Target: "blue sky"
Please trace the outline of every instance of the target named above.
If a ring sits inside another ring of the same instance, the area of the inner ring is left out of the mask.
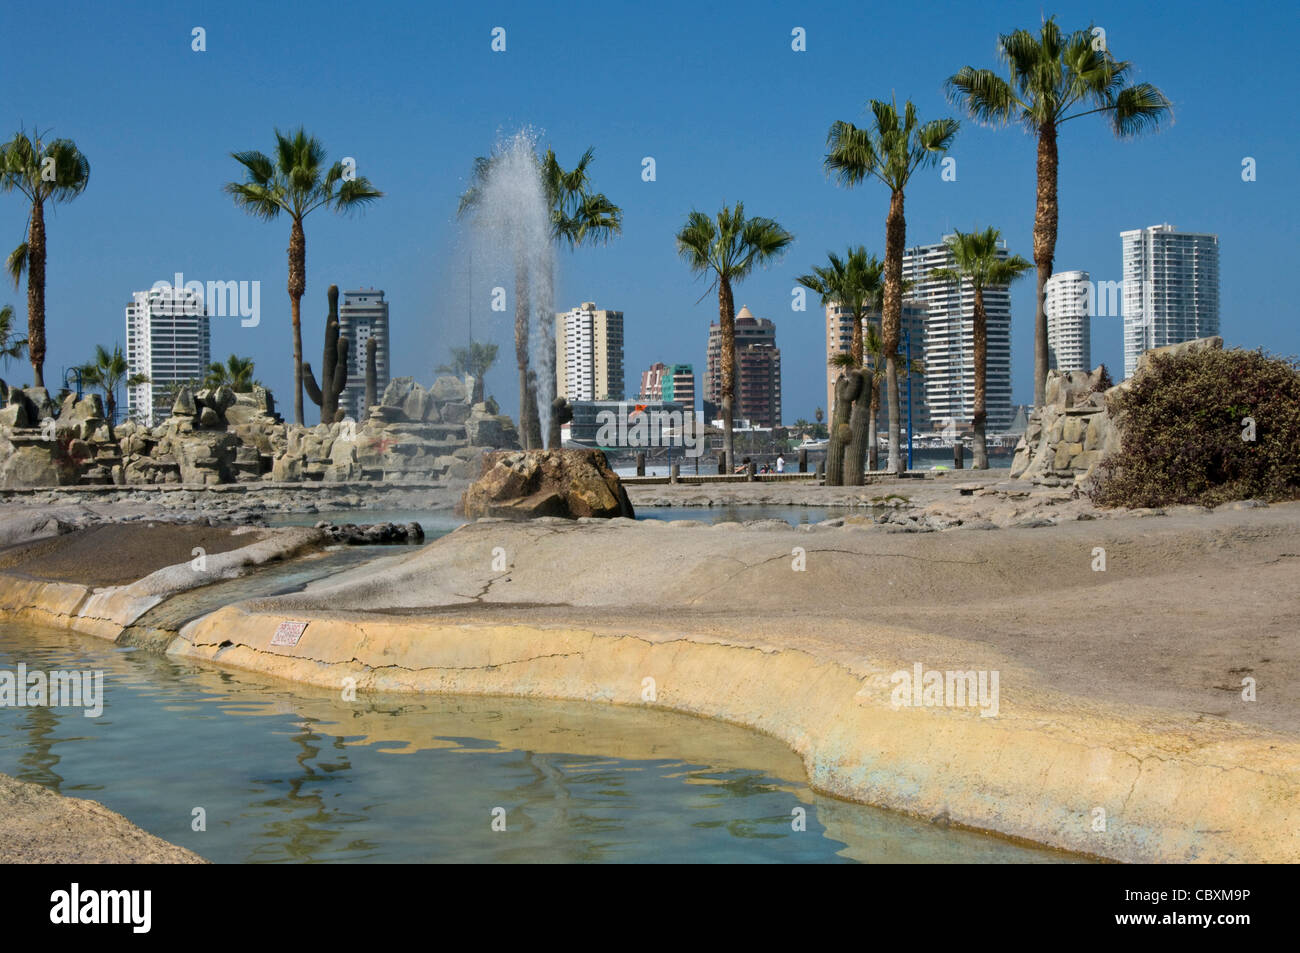
[[[236,208],[220,187],[239,175],[230,151],[271,148],[273,128],[305,124],[337,159],[349,154],[388,197],[353,219],[318,211],[307,219],[308,285],[303,304],[305,358],[319,363],[327,286],[383,288],[391,303],[394,372],[427,381],[450,343],[466,338],[469,307],[455,206],[474,156],[488,152],[499,133],[531,125],[568,166],[594,145],[594,184],[625,209],[624,234],[609,245],[562,254],[557,300],[565,307],[587,300],[624,311],[628,386],[652,361],[704,363],[707,328],[717,301],[677,258],[671,237],[689,212],[743,199],[749,212],[779,219],[798,239],[782,262],[736,288],[737,303],[776,321],[783,362],[785,421],[808,416],[824,401],[824,327],[820,310],[790,311],[792,279],[851,242],[883,255],[887,192],[875,182],[847,191],[828,181],[821,166],[827,127],[838,118],[861,123],[868,98],[912,98],[923,119],[960,114],[942,96],[942,80],[962,65],[993,66],[997,33],[1036,26],[1045,11],[1067,26],[1103,25],[1112,51],[1172,98],[1176,121],[1158,134],[1118,143],[1097,118],[1070,123],[1061,134],[1059,270],[1086,269],[1096,281],[1120,279],[1120,230],[1164,222],[1221,236],[1221,325],[1228,344],[1300,353],[1291,268],[1297,245],[1297,131],[1283,102],[1298,87],[1293,18],[1285,5],[1184,4],[1147,11],[1130,4],[931,3],[867,8],[859,3],[501,4],[47,3],[35,20],[13,3],[0,8],[0,73],[8,90],[0,134],[36,126],[75,140],[93,165],[89,190],[48,215],[47,381],[87,358],[96,343],[122,342],[128,296],[180,271],[188,278],[262,281],[262,321],[251,329],[230,318],[213,321],[213,355],[249,354],[285,409],[292,407],[286,260],[289,222],[260,223]],[[908,244],[936,241],[949,229],[997,225],[1013,250],[1031,259],[1035,143],[1019,129],[986,130],[966,120],[956,141],[957,182],[941,182],[938,168],[917,174],[907,192]],[[1013,288],[1013,398],[1023,403],[1032,397],[1033,279]],[[476,300],[475,333],[502,343],[503,358],[487,386],[513,414],[511,329]],[[1093,360],[1122,371],[1120,318],[1097,318],[1093,325]],[[23,239],[27,211],[19,195],[0,195],[0,244],[5,254]],[[25,314],[25,290],[5,283],[0,299]],[[31,370],[15,363],[0,373],[14,383],[28,383]],[[491,52],[491,30],[506,28],[507,52]],[[1244,156],[1257,159],[1257,182],[1241,181]],[[207,52],[191,51],[191,29],[205,28]],[[807,52],[791,51],[792,28],[806,29]],[[645,155],[656,159],[657,181],[640,178]]]

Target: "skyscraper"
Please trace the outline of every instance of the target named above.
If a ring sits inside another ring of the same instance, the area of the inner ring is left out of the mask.
[[[376,341],[376,398],[381,397],[390,380],[389,337],[389,313],[383,290],[361,289],[353,291],[343,291],[344,299],[339,309],[340,336],[349,339],[349,364],[346,383],[339,399],[339,406],[355,421],[364,421],[370,409],[364,406],[366,361],[366,341],[373,337]]]
[[[1062,371],[1091,370],[1090,339],[1090,322],[1091,286],[1089,273],[1085,271],[1067,271],[1053,274],[1046,283],[1046,307],[1048,338],[1049,368]]]
[[[757,318],[743,305],[735,320],[735,346],[737,399],[733,407],[733,418],[749,420],[754,427],[781,427],[781,375],[780,352],[776,346],[775,325],[771,320]],[[721,413],[722,383],[721,356],[721,326],[713,323],[709,330],[704,398],[705,420],[719,419]]]
[[[594,302],[585,302],[568,312],[556,314],[556,393],[570,401],[619,400],[624,399],[623,312],[597,309]]]
[[[974,293],[967,281],[956,283],[930,278],[932,269],[954,266],[952,251],[945,242],[906,249],[903,264],[903,280],[914,282],[908,296],[926,306],[924,364],[924,385],[931,423],[936,429],[946,426],[969,427],[974,411],[974,369],[973,336]],[[987,337],[986,382],[987,432],[1005,431],[1011,422],[1010,297],[1008,286],[994,286],[984,289]],[[998,253],[1000,259],[1010,256],[1002,241]],[[913,358],[918,357],[913,343]]]
[[[205,379],[211,362],[209,322],[202,296],[194,290],[157,288],[148,291],[135,292],[125,309],[128,377],[138,374],[148,375],[149,381],[126,390],[126,418],[140,420],[153,427],[170,415],[171,405],[167,400],[167,392],[177,383]]]
[[[1163,224],[1120,233],[1123,255],[1123,297],[1125,378],[1132,375],[1143,350],[1219,334],[1219,249],[1217,235],[1202,233],[1178,233],[1172,225]]]

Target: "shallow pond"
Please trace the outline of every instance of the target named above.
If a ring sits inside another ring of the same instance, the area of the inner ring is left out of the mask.
[[[218,862],[1070,862],[1070,855],[1019,846],[991,836],[950,829],[816,794],[809,789],[800,760],[781,743],[739,728],[676,714],[591,704],[447,696],[360,697],[355,703],[308,688],[176,661],[138,648],[118,647],[83,636],[18,624],[0,624],[0,670],[102,670],[105,707],[96,718],[76,708],[0,707],[0,771],[70,795],[98,800],[151,832]],[[193,830],[196,807],[204,810],[206,830]]]

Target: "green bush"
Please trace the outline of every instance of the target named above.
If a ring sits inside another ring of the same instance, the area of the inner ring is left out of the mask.
[[[1191,353],[1155,356],[1149,369],[1134,377],[1129,388],[1107,399],[1112,420],[1120,417],[1121,448],[1101,462],[1092,498],[1098,505],[1136,507],[1186,503],[1214,506],[1229,501],[1251,498],[1279,500],[1300,498],[1300,366],[1295,359],[1271,357],[1262,351],[1206,350]]]

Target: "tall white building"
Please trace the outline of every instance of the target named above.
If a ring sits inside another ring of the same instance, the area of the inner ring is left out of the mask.
[[[571,401],[624,400],[623,332],[623,312],[597,309],[594,302],[584,302],[581,306],[564,313],[556,314],[556,394]]]
[[[950,246],[943,242],[906,249],[903,259],[903,280],[914,282],[907,296],[926,305],[924,361],[924,389],[931,426],[939,430],[950,423],[959,428],[970,427],[974,411],[974,372],[973,337],[974,293],[968,281],[956,283],[930,278],[933,269],[953,266],[954,261]],[[997,286],[984,289],[987,338],[986,373],[987,433],[1005,431],[1011,423],[1010,296],[1008,286]],[[1004,242],[999,243],[999,257],[1009,257]],[[913,359],[919,355],[913,341]]]
[[[138,374],[148,375],[150,382],[126,389],[126,417],[146,422],[151,426],[159,424],[170,415],[171,405],[167,400],[167,392],[178,382],[201,381],[206,377],[211,362],[209,321],[201,294],[194,290],[164,288],[133,293],[133,300],[125,309],[126,322],[128,377]]]
[[[1217,236],[1212,234],[1177,232],[1172,225],[1163,224],[1120,233],[1123,253],[1123,301],[1125,378],[1133,375],[1142,352],[1148,349],[1219,334],[1219,252]]]
[[[1049,368],[1062,371],[1091,370],[1089,313],[1092,295],[1089,272],[1076,270],[1054,273],[1046,283],[1046,306]]]
[[[339,406],[355,421],[364,421],[370,411],[365,405],[366,342],[373,337],[376,341],[376,399],[381,397],[390,380],[389,341],[389,313],[383,290],[361,289],[343,292],[343,301],[339,308],[339,334],[349,340],[349,364],[346,384],[340,395]]]

